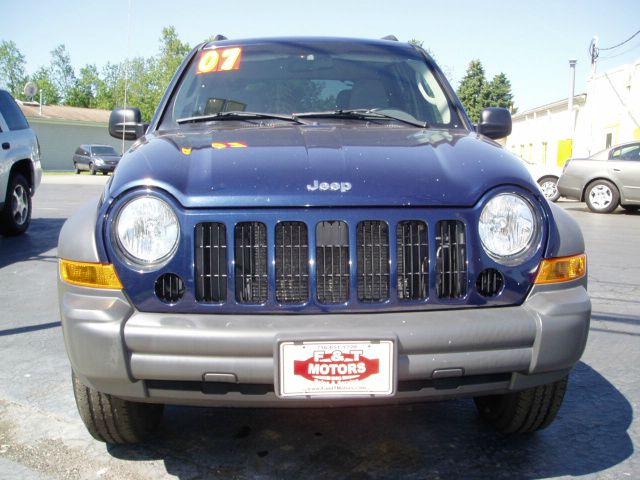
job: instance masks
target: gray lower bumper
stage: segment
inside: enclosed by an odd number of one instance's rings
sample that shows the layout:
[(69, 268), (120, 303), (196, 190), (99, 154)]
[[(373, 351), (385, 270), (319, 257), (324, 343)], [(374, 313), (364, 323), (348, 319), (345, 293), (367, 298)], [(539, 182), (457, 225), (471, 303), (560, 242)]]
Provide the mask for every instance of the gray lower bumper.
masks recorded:
[[(397, 338), (398, 365), (397, 375), (400, 388), (392, 401), (415, 400), (503, 392), (550, 382), (565, 375), (578, 361), (584, 349), (588, 332), (591, 306), (586, 290), (581, 284), (536, 288), (521, 307), (342, 315), (177, 315), (137, 312), (120, 291), (101, 291), (60, 283), (61, 313), (66, 346), (73, 369), (83, 381), (97, 390), (130, 399), (155, 402), (212, 405), (265, 405), (298, 406), (300, 402), (278, 399), (273, 393), (274, 376), (274, 349), (278, 338), (314, 339), (322, 338), (349, 339)], [(241, 386), (261, 386), (267, 388), (247, 393)], [(443, 377), (452, 377), (449, 381), (449, 388), (443, 387)]]

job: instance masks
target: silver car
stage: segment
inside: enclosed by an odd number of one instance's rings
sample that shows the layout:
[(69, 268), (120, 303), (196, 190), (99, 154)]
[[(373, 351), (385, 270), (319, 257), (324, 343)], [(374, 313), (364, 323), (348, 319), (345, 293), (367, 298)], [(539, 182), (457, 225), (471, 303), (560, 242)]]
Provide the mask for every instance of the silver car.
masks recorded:
[(31, 198), (40, 183), (42, 174), (39, 145), (35, 133), (30, 127), (24, 115), (9, 92), (0, 89), (0, 234), (7, 235), (18, 235), (24, 233), (30, 224), (32, 208)]
[(562, 196), (586, 202), (589, 209), (597, 213), (609, 213), (613, 211), (620, 205), (625, 209), (634, 211), (640, 209), (640, 141), (633, 141), (615, 146), (597, 153), (586, 159), (570, 159), (565, 166), (564, 171), (558, 183), (558, 190)]

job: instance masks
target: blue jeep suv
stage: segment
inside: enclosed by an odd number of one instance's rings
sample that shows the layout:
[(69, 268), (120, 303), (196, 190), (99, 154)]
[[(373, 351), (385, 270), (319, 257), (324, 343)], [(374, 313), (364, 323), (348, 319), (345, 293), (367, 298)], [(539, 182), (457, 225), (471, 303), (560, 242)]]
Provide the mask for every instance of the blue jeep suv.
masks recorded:
[(114, 109), (109, 128), (113, 137), (137, 140), (123, 158), (101, 196), (67, 221), (59, 237), (59, 301), (66, 347), (72, 367), (73, 386), (80, 415), (94, 438), (111, 443), (140, 442), (160, 421), (164, 404), (253, 407), (305, 407), (386, 404), (473, 396), (482, 417), (502, 432), (531, 432), (548, 426), (561, 406), (569, 373), (584, 351), (590, 319), (583, 237), (575, 222), (563, 210), (547, 202), (521, 162), (492, 140), (509, 135), (512, 119), (506, 109), (486, 108), (478, 125), (472, 125), (444, 75), (422, 48), (388, 39), (291, 38), (232, 40), (222, 37), (193, 49), (176, 73), (149, 126), (143, 124), (137, 108)]

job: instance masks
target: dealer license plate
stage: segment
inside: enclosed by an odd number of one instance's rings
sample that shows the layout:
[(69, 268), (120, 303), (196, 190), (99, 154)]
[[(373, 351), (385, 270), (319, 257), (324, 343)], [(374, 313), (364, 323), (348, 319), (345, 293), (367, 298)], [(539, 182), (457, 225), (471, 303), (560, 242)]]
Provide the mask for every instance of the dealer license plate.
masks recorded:
[(395, 359), (394, 342), (389, 340), (378, 341), (335, 341), (283, 342), (279, 344), (279, 366), (278, 391), (281, 397), (304, 396), (349, 396), (360, 395), (387, 396), (395, 394)]

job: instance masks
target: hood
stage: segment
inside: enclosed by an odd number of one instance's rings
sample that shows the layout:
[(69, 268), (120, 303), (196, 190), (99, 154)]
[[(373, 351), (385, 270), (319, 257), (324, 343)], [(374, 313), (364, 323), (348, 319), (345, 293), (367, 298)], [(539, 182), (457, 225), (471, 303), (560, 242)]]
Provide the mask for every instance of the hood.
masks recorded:
[(537, 192), (523, 164), (498, 145), (474, 133), (372, 125), (352, 124), (345, 126), (291, 125), (216, 129), (191, 127), (177, 131), (152, 133), (141, 139), (122, 157), (109, 188), (112, 198), (129, 189), (144, 186), (160, 187), (172, 194), (184, 207), (397, 206), (472, 206), (487, 191), (496, 185), (515, 184)]

